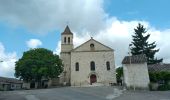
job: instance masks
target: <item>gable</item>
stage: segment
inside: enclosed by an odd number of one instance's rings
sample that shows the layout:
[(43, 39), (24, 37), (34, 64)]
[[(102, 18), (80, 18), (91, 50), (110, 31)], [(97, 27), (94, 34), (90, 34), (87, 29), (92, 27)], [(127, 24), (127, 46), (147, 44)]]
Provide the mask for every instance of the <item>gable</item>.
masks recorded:
[[(111, 47), (106, 46), (103, 44), (97, 41), (92, 38), (91, 39), (79, 46), (72, 50), (73, 51), (88, 51), (86, 52), (91, 51), (113, 51), (113, 49), (109, 48)], [(94, 47), (93, 48), (93, 46), (94, 46)]]

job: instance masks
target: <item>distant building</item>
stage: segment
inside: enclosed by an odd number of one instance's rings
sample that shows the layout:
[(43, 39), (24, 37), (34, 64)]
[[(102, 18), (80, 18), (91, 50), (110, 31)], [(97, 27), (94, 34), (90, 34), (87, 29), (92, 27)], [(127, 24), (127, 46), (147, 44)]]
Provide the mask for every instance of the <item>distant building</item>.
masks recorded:
[(170, 64), (158, 63), (160, 64), (156, 64), (148, 65), (148, 71), (151, 72), (159, 72), (166, 71), (170, 72)]
[(51, 86), (52, 86), (51, 81), (52, 80), (48, 80), (44, 78), (41, 80), (41, 83), (39, 85), (41, 85), (41, 87), (39, 86), (38, 85), (38, 82), (34, 81), (30, 81), (28, 82), (24, 81), (23, 84), (23, 89), (30, 89), (43, 88), (47, 88)]
[(23, 85), (22, 81), (21, 81), (17, 79), (4, 77), (0, 77), (0, 90), (5, 90), (3, 91), (10, 90), (15, 90), (22, 89), (22, 83)]
[(100, 83), (106, 85), (116, 83), (115, 63), (114, 58), (114, 50), (111, 48), (97, 41), (92, 38), (78, 47), (74, 48), (73, 39), (73, 34), (70, 30), (68, 26), (67, 26), (64, 31), (61, 35), (61, 51), (60, 56), (63, 61), (64, 67), (64, 71), (60, 76), (60, 83), (62, 83), (74, 86), (89, 85), (95, 83)]
[(124, 81), (125, 84), (127, 88), (145, 88), (147, 89), (150, 82), (149, 77), (147, 65), (147, 60), (145, 55), (135, 55), (133, 56), (127, 56), (123, 59), (122, 63), (123, 65)]

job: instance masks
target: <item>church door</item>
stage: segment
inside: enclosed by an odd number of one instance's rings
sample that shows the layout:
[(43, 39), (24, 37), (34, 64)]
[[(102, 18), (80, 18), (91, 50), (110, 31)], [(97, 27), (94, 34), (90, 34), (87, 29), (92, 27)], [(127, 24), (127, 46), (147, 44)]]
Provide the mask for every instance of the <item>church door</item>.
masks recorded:
[(90, 84), (97, 82), (97, 80), (96, 75), (92, 74), (90, 77)]

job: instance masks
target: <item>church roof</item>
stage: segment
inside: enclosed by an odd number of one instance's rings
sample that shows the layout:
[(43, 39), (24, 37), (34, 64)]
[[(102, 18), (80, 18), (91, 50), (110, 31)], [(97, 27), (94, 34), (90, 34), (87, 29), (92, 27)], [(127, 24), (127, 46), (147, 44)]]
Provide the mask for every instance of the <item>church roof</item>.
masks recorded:
[(143, 63), (147, 62), (146, 56), (144, 54), (140, 54), (140, 55), (126, 56), (124, 58), (122, 62), (122, 64), (131, 64), (129, 63), (134, 64)]
[(62, 36), (64, 34), (68, 34), (72, 35), (73, 34), (70, 30), (69, 26), (67, 25), (64, 31), (63, 33), (62, 31)]
[(156, 72), (165, 71), (169, 71), (170, 73), (170, 64), (166, 64), (160, 63), (158, 64), (156, 64), (148, 65), (148, 71), (151, 72)]

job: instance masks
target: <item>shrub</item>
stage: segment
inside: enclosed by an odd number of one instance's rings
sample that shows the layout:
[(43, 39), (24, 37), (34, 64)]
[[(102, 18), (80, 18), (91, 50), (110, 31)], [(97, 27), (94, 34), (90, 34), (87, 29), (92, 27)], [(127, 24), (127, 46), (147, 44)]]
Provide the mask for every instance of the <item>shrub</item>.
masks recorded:
[(166, 84), (164, 85), (162, 85), (158, 86), (158, 90), (163, 91), (170, 90), (170, 85)]
[[(166, 71), (161, 71), (163, 72), (150, 72), (149, 74), (150, 82), (153, 83), (158, 83), (158, 87), (157, 90), (165, 91), (166, 90), (170, 90), (170, 83), (169, 85), (170, 79), (170, 72)], [(156, 90), (152, 88), (154, 87), (153, 84), (150, 84), (149, 86), (150, 90)]]
[(170, 81), (170, 72), (163, 71), (161, 72), (151, 72), (149, 73), (150, 81), (153, 82), (165, 81), (165, 85), (166, 84)]

